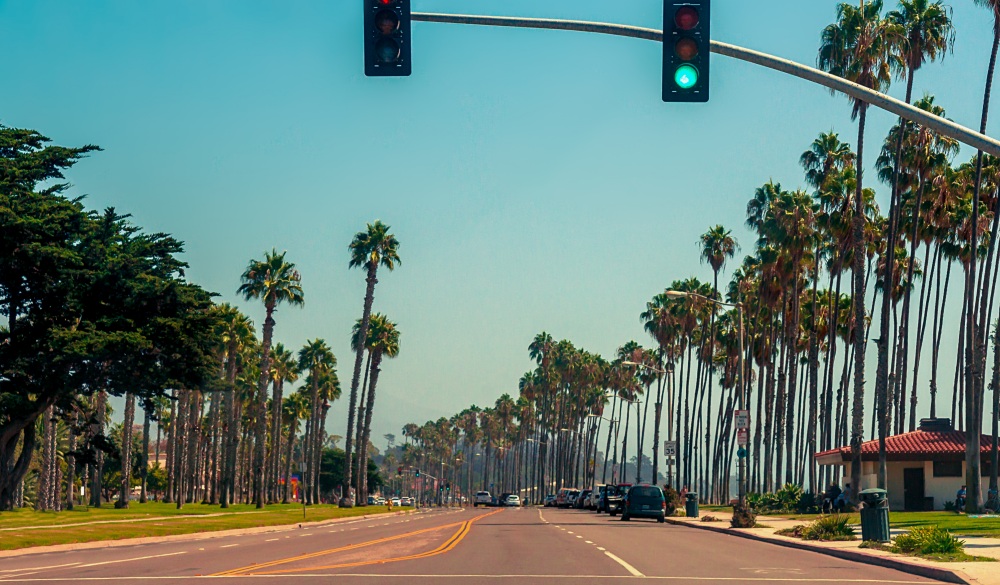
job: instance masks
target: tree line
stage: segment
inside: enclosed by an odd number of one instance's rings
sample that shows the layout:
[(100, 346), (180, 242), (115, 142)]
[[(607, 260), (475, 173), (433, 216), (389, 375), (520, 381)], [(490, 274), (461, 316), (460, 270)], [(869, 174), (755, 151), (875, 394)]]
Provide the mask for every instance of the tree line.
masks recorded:
[[(184, 278), (183, 244), (165, 233), (148, 233), (111, 207), (101, 212), (86, 209), (81, 198), (68, 198), (63, 172), (99, 147), (91, 145), (75, 148), (56, 146), (36, 131), (0, 126), (0, 310), (7, 322), (0, 330), (0, 511), (28, 504), (45, 510), (72, 509), (79, 486), (88, 492), (91, 506), (116, 498), (116, 506), (127, 507), (134, 489), (145, 503), (148, 489), (179, 506), (194, 500), (226, 507), (235, 502), (264, 504), (289, 501), (292, 475), (301, 472), (302, 496), (307, 504), (380, 487), (382, 481), (370, 460), (369, 442), (377, 384), (383, 361), (399, 354), (399, 328), (383, 314), (371, 312), (377, 268), (398, 266), (398, 242), (385, 223), (376, 221), (352, 238), (349, 265), (366, 270), (367, 284), (363, 316), (354, 326), (351, 341), (355, 355), (346, 454), (326, 432), (328, 410), (341, 394), (336, 358), (324, 339), (308, 340), (297, 352), (273, 341), (278, 307), (304, 305), (301, 276), (293, 263), (275, 249), (248, 263), (236, 294), (263, 303), (266, 315), (259, 340), (253, 320), (229, 303), (213, 303), (214, 295)], [(111, 425), (110, 396), (123, 397), (122, 424)], [(142, 431), (133, 432), (137, 406), (142, 409)], [(365, 377), (358, 394), (362, 363)]]

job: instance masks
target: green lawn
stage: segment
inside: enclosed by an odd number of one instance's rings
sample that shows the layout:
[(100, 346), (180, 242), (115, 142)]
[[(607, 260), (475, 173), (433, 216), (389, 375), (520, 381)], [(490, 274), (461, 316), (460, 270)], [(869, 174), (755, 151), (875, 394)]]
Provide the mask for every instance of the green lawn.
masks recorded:
[[(133, 503), (128, 510), (116, 510), (110, 505), (98, 509), (78, 507), (72, 511), (54, 512), (37, 512), (33, 510), (21, 510), (0, 513), (0, 551), (46, 545), (206, 532), (232, 529), (295, 524), (303, 521), (303, 506), (293, 504), (268, 506), (262, 511), (258, 511), (251, 505), (234, 505), (224, 511), (218, 506), (189, 504), (178, 510), (174, 504), (152, 503), (143, 504)], [(386, 513), (386, 507), (362, 507), (342, 509), (334, 505), (318, 505), (307, 507), (305, 521), (317, 521), (337, 518)], [(205, 517), (210, 514), (222, 515)]]
[[(967, 516), (945, 511), (925, 512), (896, 512), (890, 511), (890, 527), (900, 529), (908, 529), (921, 526), (936, 525), (946, 529), (957, 535), (964, 536), (1000, 537), (1000, 518), (971, 518)], [(804, 521), (811, 521), (819, 517), (815, 514), (799, 515), (787, 515), (776, 514), (772, 516)], [(860, 523), (858, 515), (852, 514), (852, 523)]]

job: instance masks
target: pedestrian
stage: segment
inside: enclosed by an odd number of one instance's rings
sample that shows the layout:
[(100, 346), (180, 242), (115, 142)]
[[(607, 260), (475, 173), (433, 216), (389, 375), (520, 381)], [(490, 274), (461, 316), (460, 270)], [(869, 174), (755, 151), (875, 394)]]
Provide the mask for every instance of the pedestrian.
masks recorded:
[(962, 485), (956, 494), (955, 508), (958, 513), (962, 513), (965, 508), (967, 496), (967, 485)]
[(843, 513), (847, 509), (849, 502), (850, 484), (847, 483), (844, 490), (838, 495), (834, 501), (833, 508), (838, 513)]
[(687, 485), (684, 485), (681, 490), (679, 494), (680, 498), (682, 502), (685, 501), (687, 495), (689, 490)]

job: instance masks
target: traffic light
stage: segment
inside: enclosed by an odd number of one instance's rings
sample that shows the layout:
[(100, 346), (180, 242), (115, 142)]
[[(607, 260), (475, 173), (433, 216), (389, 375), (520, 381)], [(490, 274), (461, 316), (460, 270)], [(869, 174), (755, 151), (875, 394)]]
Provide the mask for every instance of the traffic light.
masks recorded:
[(409, 76), (411, 72), (411, 33), (410, 0), (364, 0), (365, 4), (364, 24), (365, 60), (365, 76)]
[(705, 102), (709, 101), (710, 13), (710, 0), (664, 0), (663, 65), (662, 96), (663, 102)]
[(397, 476), (403, 475), (402, 474), (402, 470), (403, 470), (402, 466), (399, 466), (397, 469)]
[(415, 469), (415, 477), (420, 477), (420, 471), (419, 469)]

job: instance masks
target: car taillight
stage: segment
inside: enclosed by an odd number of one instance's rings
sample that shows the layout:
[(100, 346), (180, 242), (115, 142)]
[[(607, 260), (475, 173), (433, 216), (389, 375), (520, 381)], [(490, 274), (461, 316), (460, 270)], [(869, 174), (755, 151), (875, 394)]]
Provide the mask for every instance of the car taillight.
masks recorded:
[(666, 505), (665, 500), (661, 502), (661, 508), (665, 510)]

